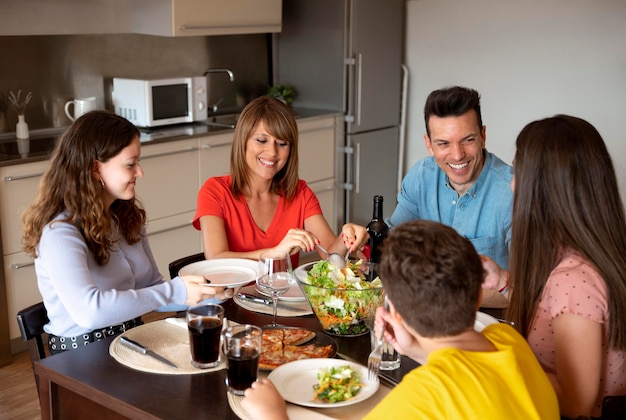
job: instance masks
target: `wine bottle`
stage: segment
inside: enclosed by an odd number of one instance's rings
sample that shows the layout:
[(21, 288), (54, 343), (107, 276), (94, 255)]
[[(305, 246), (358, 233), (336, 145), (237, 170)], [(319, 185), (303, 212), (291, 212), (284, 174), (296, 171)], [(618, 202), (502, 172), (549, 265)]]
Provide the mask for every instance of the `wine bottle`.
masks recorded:
[(373, 216), (366, 228), (370, 236), (368, 244), (369, 246), (369, 261), (375, 263), (380, 263), (381, 253), (383, 241), (387, 237), (389, 229), (383, 219), (383, 196), (379, 195), (375, 195), (373, 199)]

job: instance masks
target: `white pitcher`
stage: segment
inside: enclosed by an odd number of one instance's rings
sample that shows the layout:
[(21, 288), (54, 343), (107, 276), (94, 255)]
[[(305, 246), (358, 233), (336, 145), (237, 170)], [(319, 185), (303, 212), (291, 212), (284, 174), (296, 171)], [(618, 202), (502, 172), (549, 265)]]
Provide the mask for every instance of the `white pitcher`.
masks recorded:
[[(74, 121), (82, 115), (88, 112), (96, 109), (96, 97), (88, 97), (79, 99), (71, 100), (66, 103), (64, 109), (65, 109), (65, 113), (70, 120)], [(73, 105), (73, 116), (69, 111), (70, 105)]]

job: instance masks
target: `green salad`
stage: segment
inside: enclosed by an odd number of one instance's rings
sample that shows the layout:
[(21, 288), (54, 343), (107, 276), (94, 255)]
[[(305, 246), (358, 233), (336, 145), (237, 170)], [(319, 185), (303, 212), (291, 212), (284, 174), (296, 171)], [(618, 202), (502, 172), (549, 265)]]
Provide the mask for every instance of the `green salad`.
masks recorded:
[(314, 400), (322, 401), (330, 403), (335, 403), (348, 400), (356, 396), (364, 385), (361, 381), (360, 373), (352, 369), (349, 365), (343, 366), (333, 367), (322, 369), (317, 373), (318, 384), (314, 385), (315, 395)]
[(365, 323), (365, 319), (374, 315), (373, 311), (381, 302), (383, 293), (382, 282), (378, 276), (371, 283), (361, 269), (362, 261), (353, 262), (348, 261), (346, 267), (341, 269), (330, 263), (325, 259), (314, 264), (307, 275), (306, 282), (302, 288), (325, 331), (339, 335), (356, 335), (365, 333), (369, 330)]

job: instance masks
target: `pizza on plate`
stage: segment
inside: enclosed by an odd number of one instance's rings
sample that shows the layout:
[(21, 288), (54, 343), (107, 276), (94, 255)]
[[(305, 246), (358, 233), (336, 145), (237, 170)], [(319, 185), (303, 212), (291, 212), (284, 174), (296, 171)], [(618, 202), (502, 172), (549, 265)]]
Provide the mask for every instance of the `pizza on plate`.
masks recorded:
[(312, 344), (304, 345), (316, 337), (316, 333), (310, 330), (297, 328), (269, 328), (263, 330), (262, 346), (262, 350), (259, 361), (259, 368), (265, 370), (272, 370), (281, 365), (295, 360), (315, 358), (327, 358), (332, 354), (333, 348), (331, 344), (323, 346)]

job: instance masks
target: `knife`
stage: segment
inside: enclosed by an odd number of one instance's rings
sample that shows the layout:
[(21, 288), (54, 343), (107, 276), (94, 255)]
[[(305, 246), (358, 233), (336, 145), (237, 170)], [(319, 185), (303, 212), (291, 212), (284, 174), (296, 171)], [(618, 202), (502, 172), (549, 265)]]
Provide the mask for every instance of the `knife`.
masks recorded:
[(144, 355), (150, 356), (174, 368), (179, 368), (174, 363), (162, 356), (149, 349), (137, 342), (124, 336), (120, 336), (120, 343), (125, 346)]
[[(241, 300), (246, 301), (267, 305), (273, 305), (272, 299), (257, 296), (241, 292), (237, 295)], [(295, 307), (289, 306), (280, 302), (278, 302), (276, 307), (290, 311), (296, 311), (300, 312), (304, 309)]]

